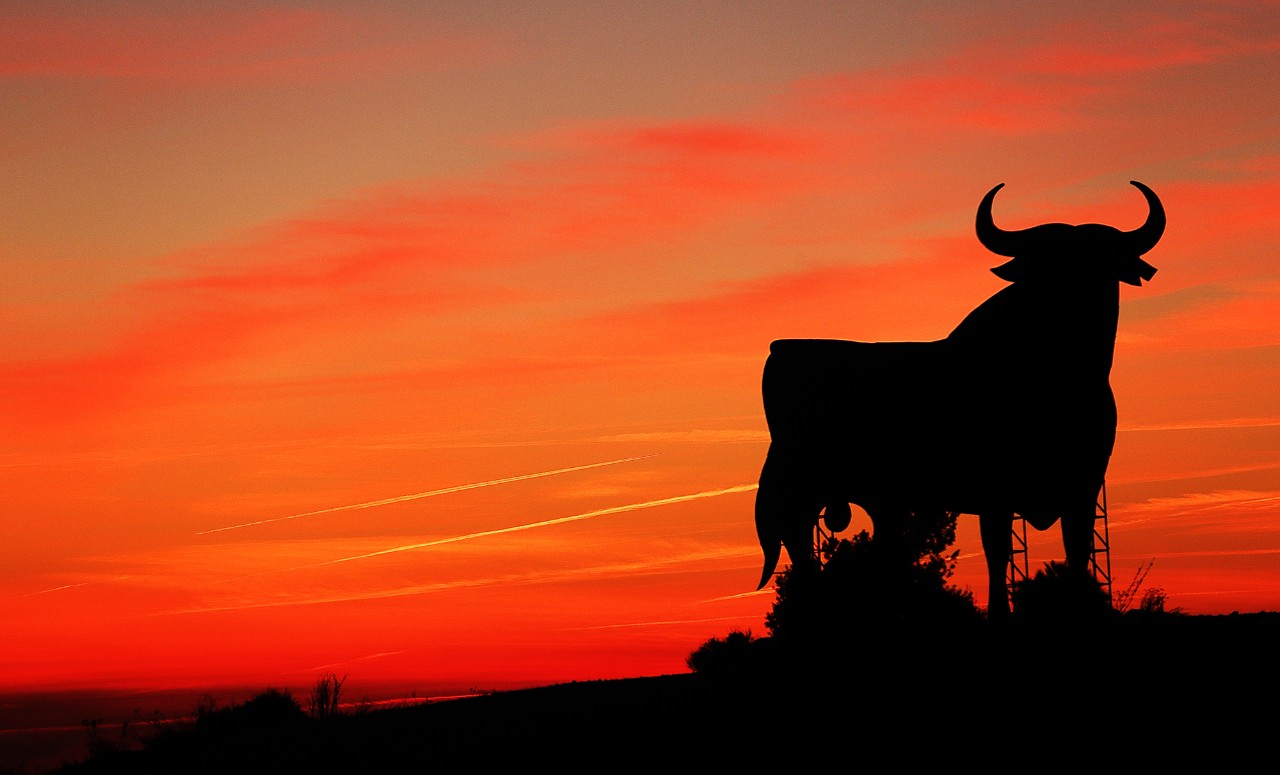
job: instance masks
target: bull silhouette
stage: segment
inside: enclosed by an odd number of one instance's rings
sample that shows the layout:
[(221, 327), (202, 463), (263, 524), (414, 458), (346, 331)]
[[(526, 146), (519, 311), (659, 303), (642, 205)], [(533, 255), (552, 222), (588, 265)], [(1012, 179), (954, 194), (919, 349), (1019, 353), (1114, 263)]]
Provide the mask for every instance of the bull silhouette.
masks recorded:
[(944, 511), (979, 515), (982, 545), (989, 573), (988, 616), (1001, 619), (1009, 614), (1005, 573), (1011, 550), (1011, 526), (1016, 514), (1041, 531), (1061, 520), (1067, 567), (1086, 570), (1091, 557), (1095, 508), (1115, 442), (1117, 411), (1109, 381), (1118, 320), (1120, 282), (1138, 286), (1157, 271), (1141, 257), (1157, 244), (1165, 228), (1165, 212), (1158, 197), (1147, 186), (1132, 180), (1149, 205), (1145, 224), (1128, 233), (1106, 225), (1049, 223), (1013, 232), (996, 227), (990, 210), (1001, 183), (985, 195), (977, 211), (976, 236), (989, 251), (1012, 260), (990, 270), (1010, 284), (977, 307), (944, 339), (927, 342), (870, 343), (842, 340), (776, 340), (771, 346), (762, 379), (763, 402), (771, 438), (755, 501), (755, 522), (765, 561), (759, 587), (769, 582), (785, 545), (793, 567), (814, 564), (811, 536), (825, 507), (830, 530), (847, 527), (850, 502), (867, 511), (875, 531), (918, 513)]

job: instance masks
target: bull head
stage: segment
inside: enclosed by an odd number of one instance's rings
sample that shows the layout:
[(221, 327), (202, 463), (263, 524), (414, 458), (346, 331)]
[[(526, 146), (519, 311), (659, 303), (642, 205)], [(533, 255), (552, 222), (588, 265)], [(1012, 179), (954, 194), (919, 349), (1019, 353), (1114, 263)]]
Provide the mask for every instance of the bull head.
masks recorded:
[[(1107, 262), (1112, 279), (1136, 286), (1153, 277), (1157, 269), (1139, 257), (1152, 249), (1162, 236), (1166, 222), (1163, 206), (1154, 192), (1140, 182), (1130, 181), (1147, 199), (1149, 212), (1146, 222), (1135, 230), (1124, 232), (1107, 225), (1095, 224), (1071, 225), (1058, 223), (1044, 224), (1022, 230), (1006, 231), (995, 225), (992, 214), (992, 205), (996, 194), (1005, 184), (998, 184), (986, 194), (978, 209), (976, 224), (977, 235), (982, 244), (993, 253), (1013, 259), (991, 270), (997, 276), (1009, 282), (1025, 281), (1053, 268), (1041, 259), (1046, 253), (1057, 252), (1070, 260), (1080, 260), (1080, 255), (1095, 256)], [(1080, 246), (1087, 246), (1087, 250), (1081, 251)]]

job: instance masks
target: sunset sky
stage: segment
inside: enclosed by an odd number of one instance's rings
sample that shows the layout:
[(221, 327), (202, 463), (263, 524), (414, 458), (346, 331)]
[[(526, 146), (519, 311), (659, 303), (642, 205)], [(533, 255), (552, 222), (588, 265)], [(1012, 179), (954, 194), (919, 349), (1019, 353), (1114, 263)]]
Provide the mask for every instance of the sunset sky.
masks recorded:
[[(767, 442), (759, 379), (771, 339), (937, 340), (1003, 284), (972, 230), (978, 201), (1000, 182), (994, 217), (1007, 229), (1055, 220), (1138, 227), (1148, 210), (1129, 180), (1145, 182), (1164, 200), (1169, 228), (1147, 260), (1160, 271), (1144, 288), (1125, 286), (1113, 373), (1121, 427), (1108, 475), (1112, 576), (1120, 590), (1149, 562), (1146, 582), (1188, 613), (1280, 610), (1280, 3), (685, 3), (681, 2), (155, 3), (0, 4), (0, 325), (0, 598), (0, 690), (97, 686), (167, 688), (244, 682), (305, 687), (324, 669), (368, 680), (465, 687), (677, 673), (698, 643), (740, 628), (762, 634), (772, 592), (755, 592), (761, 564), (751, 505)], [(957, 582), (987, 602), (976, 517), (961, 517)], [(1031, 534), (1031, 566), (1062, 558), (1058, 530)]]

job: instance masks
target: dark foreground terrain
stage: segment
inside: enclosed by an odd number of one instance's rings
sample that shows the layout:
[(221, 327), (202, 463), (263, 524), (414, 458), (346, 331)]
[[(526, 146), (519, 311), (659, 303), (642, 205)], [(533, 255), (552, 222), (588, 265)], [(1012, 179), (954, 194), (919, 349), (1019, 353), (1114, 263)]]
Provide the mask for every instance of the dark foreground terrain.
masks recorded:
[(554, 766), (562, 770), (788, 766), (801, 768), (990, 765), (1032, 770), (1082, 766), (1204, 765), (1272, 769), (1280, 749), (1280, 612), (1221, 616), (1168, 615), (1113, 624), (1072, 636), (1062, 628), (979, 628), (967, 633), (920, 632), (887, 638), (869, 632), (855, 645), (786, 653), (766, 639), (715, 668), (697, 673), (561, 685), (315, 720), (278, 700), (230, 712), (155, 735), (142, 751), (102, 753), (61, 773), (417, 772), (518, 765)]

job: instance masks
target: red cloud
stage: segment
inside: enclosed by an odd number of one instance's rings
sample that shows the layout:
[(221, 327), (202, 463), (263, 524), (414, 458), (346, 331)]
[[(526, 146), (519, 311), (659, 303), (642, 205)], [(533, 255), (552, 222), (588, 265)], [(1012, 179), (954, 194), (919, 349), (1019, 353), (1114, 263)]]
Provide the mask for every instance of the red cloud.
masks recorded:
[(1051, 91), (1035, 84), (1021, 83), (1009, 78), (993, 78), (961, 73), (889, 74), (868, 78), (865, 74), (836, 76), (810, 82), (805, 88), (808, 98), (816, 104), (872, 117), (880, 128), (908, 125), (916, 135), (941, 135), (965, 130), (1014, 135), (1047, 131), (1057, 133), (1081, 126), (1084, 120), (1078, 113), (1079, 104), (1086, 98), (1098, 93), (1098, 87), (1086, 84), (1060, 86)]
[(981, 249), (948, 240), (939, 244), (945, 251), (922, 259), (884, 264), (826, 266), (722, 286), (719, 291), (668, 303), (646, 304), (593, 319), (573, 321), (560, 336), (572, 337), (577, 331), (585, 351), (607, 351), (620, 355), (666, 356), (752, 354), (763, 357), (772, 339), (794, 337), (846, 338), (867, 341), (939, 339), (946, 336), (970, 309), (1003, 284), (984, 270), (992, 262), (982, 256)]
[[(244, 240), (208, 245), (172, 258), (168, 279), (146, 282), (124, 297), (144, 321), (109, 349), (77, 358), (9, 364), (4, 375), (39, 417), (60, 416), (121, 400), (139, 385), (165, 386), (176, 373), (275, 347), (275, 332), (290, 331), (289, 346), (322, 349), (340, 324), (374, 339), (406, 320), (501, 308), (501, 315), (452, 324), (450, 335), (467, 340), (471, 362), (423, 372), (465, 381), (468, 370), (493, 374), (493, 360), (518, 351), (522, 368), (562, 373), (605, 361), (605, 355), (701, 351), (758, 352), (772, 337), (829, 336), (869, 339), (924, 339), (941, 337), (999, 284), (985, 270), (991, 263), (967, 233), (973, 206), (994, 178), (956, 195), (957, 181), (991, 173), (976, 163), (1016, 147), (1029, 158), (1047, 151), (1039, 132), (1057, 135), (1090, 119), (1079, 110), (1103, 88), (1068, 67), (1002, 69), (1008, 62), (976, 48), (932, 63), (810, 80), (794, 91), (807, 97), (757, 107), (756, 114), (669, 122), (598, 123), (557, 132), (549, 154), (480, 177), (431, 186), (404, 184), (267, 227)], [(1194, 246), (1227, 244), (1245, 228), (1271, 234), (1273, 183), (1221, 186), (1212, 192), (1152, 180), (1172, 216), (1157, 262), (1169, 291), (1207, 281), (1183, 271), (1202, 259)], [(286, 14), (263, 23), (306, 57), (330, 44), (354, 53), (366, 38), (339, 44), (324, 36), (342, 25), (328, 14)], [(1040, 161), (1062, 186), (1085, 174), (1074, 162), (1092, 155), (1089, 147), (1053, 143), (1055, 158)], [(252, 69), (266, 38), (211, 46)], [(1139, 222), (1140, 199), (1119, 182), (1112, 201)], [(949, 162), (959, 143), (990, 143), (994, 132), (999, 146)], [(1187, 212), (1220, 214), (1211, 226), (1185, 230)], [(1066, 44), (1050, 39), (1019, 52), (1030, 59)], [(406, 374), (420, 367), (398, 361), (368, 368)], [(1027, 212), (1031, 197), (1055, 197), (1040, 186), (1014, 200)], [(1112, 37), (1072, 44), (1104, 52)], [(1072, 207), (1033, 220), (1073, 220)], [(1237, 275), (1245, 258), (1233, 255), (1224, 275)], [(751, 251), (750, 264), (734, 265), (735, 251)], [(428, 352), (440, 334), (425, 332), (421, 347)], [(210, 35), (217, 40), (233, 26), (225, 22)], [(904, 238), (917, 245), (902, 263)], [(779, 272), (778, 266), (807, 266), (818, 269)], [(1148, 141), (1137, 131), (1120, 138)]]
[(1104, 126), (1111, 100), (1127, 100), (1152, 88), (1148, 79), (1157, 71), (1183, 66), (1246, 61), (1248, 57), (1280, 51), (1269, 23), (1250, 24), (1247, 14), (1202, 14), (1193, 20), (1167, 15), (1131, 13), (1115, 15), (1108, 25), (1080, 22), (1026, 30), (1019, 36), (993, 36), (934, 59), (909, 61), (879, 70), (824, 76), (802, 83), (800, 100), (857, 117), (871, 129), (905, 129), (912, 136), (937, 140), (959, 132), (1019, 136), (1034, 133), (1069, 134)]
[(814, 151), (812, 140), (799, 133), (776, 131), (740, 124), (704, 122), (700, 123), (684, 123), (642, 128), (623, 138), (635, 147), (674, 151), (698, 157), (703, 157), (723, 154), (764, 157), (793, 157)]
[(1071, 23), (1048, 29), (1040, 38), (1023, 46), (994, 46), (996, 65), (1027, 72), (1073, 77), (1117, 76), (1191, 65), (1198, 65), (1280, 50), (1280, 43), (1236, 17), (1201, 14), (1195, 19), (1132, 14), (1117, 24)]
[[(581, 293), (581, 281), (573, 278), (560, 290), (545, 278), (567, 275), (582, 252), (614, 256), (719, 222), (743, 207), (774, 200), (797, 186), (795, 179), (781, 184), (766, 163), (781, 154), (805, 155), (802, 143), (745, 127), (684, 124), (669, 129), (656, 124), (589, 143), (540, 163), (509, 166), (498, 176), (420, 192), (391, 189), (370, 193), (364, 200), (334, 204), (314, 214), (264, 227), (248, 238), (203, 246), (166, 259), (168, 278), (146, 281), (120, 294), (113, 316), (141, 320), (109, 347), (80, 356), (12, 362), (0, 368), (0, 376), (15, 404), (7, 422), (27, 430), (77, 421), (116, 407), (175, 399), (181, 394), (182, 374), (208, 364), (234, 361), (267, 347), (290, 359), (275, 341), (287, 330), (289, 347), (318, 348), (336, 330), (391, 337), (397, 322)], [(478, 322), (465, 332), (476, 363), (420, 375), (432, 382), (449, 373), (461, 385), (469, 372), (492, 375), (503, 343), (486, 346), (488, 326)], [(597, 259), (587, 269), (616, 287), (636, 270), (615, 261)], [(528, 352), (532, 366), (517, 362), (510, 368), (559, 371), (579, 357)], [(511, 326), (531, 329), (542, 324), (512, 312)], [(501, 271), (513, 267), (529, 276), (503, 280)], [(643, 260), (654, 267), (674, 260), (668, 255)]]

